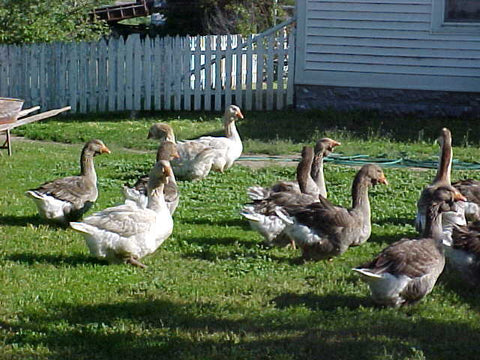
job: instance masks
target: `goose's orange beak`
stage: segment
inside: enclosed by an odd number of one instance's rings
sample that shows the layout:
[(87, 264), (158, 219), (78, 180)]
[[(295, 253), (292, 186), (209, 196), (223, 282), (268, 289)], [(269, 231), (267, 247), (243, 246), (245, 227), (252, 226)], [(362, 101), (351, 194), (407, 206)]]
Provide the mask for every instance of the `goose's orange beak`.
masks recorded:
[(383, 176), (379, 178), (378, 182), (385, 185), (388, 185), (388, 182), (385, 176)]
[(467, 201), (467, 198), (459, 192), (456, 192), (454, 195), (454, 201)]
[(101, 154), (105, 153), (110, 154), (111, 152), (108, 147), (104, 146), (100, 148), (100, 152)]

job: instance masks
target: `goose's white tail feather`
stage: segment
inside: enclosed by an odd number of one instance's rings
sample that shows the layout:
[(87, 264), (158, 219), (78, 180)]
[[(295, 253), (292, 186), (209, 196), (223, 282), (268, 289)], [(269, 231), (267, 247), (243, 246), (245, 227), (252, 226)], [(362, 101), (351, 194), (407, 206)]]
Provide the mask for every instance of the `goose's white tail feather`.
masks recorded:
[(275, 215), (271, 216), (267, 216), (262, 214), (256, 213), (254, 207), (250, 205), (246, 205), (242, 210), (240, 214), (248, 220), (250, 225), (253, 230), (259, 232), (268, 242), (272, 242), (284, 230), (285, 226), (284, 222)]
[(247, 189), (247, 194), (249, 198), (253, 201), (258, 200), (263, 200), (267, 198), (270, 194), (270, 193), (271, 192), (266, 189), (259, 186), (252, 186)]
[(357, 272), (373, 281), (376, 279), (382, 279), (382, 276), (383, 275), (370, 272), (368, 269), (354, 268), (352, 270)]
[(280, 207), (276, 207), (275, 210), (276, 215), (283, 221), (288, 225), (292, 225), (295, 223), (294, 218), (291, 217), (284, 209)]

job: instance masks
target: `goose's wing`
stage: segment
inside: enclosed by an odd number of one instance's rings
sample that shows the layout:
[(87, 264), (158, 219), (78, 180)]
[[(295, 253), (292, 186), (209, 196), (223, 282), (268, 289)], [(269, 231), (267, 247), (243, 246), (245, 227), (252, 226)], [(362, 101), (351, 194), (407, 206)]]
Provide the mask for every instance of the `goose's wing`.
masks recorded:
[(358, 267), (365, 268), (376, 274), (389, 273), (396, 276), (403, 275), (413, 278), (417, 278), (431, 273), (434, 268), (443, 262), (443, 257), (437, 247), (433, 239), (426, 238), (422, 239), (403, 239), (392, 244), (386, 248), (376, 257), (371, 261)]
[(253, 207), (255, 211), (264, 215), (269, 216), (276, 215), (276, 207), (282, 207), (286, 208), (295, 207), (306, 206), (316, 201), (316, 198), (310, 195), (300, 193), (290, 192), (276, 192), (278, 193), (273, 193), (266, 199), (253, 202)]
[(452, 233), (452, 247), (455, 249), (462, 250), (466, 252), (474, 255), (480, 259), (480, 220), (472, 223), (467, 226), (454, 226)]
[(289, 214), (295, 217), (296, 221), (320, 233), (327, 233), (329, 234), (338, 232), (347, 227), (351, 227), (356, 226), (357, 222), (348, 209), (334, 205), (323, 197), (321, 197), (319, 202), (311, 204), (307, 206), (291, 207), (287, 207), (286, 209)]
[(84, 177), (80, 176), (71, 176), (69, 177), (62, 178), (49, 182), (45, 183), (36, 189), (32, 190), (32, 191), (43, 194), (52, 196), (60, 200), (69, 202), (77, 206), (82, 206), (87, 201), (95, 201), (97, 196), (96, 186), (91, 184), (87, 184)]
[(156, 221), (156, 214), (152, 210), (139, 208), (136, 204), (132, 203), (125, 204), (109, 208), (94, 214), (84, 219), (83, 223), (87, 224), (101, 230), (118, 234), (124, 237), (128, 237), (140, 233), (149, 231)]
[(215, 149), (220, 150), (225, 150), (229, 147), (231, 142), (229, 138), (223, 137), (204, 136), (193, 141), (197, 141), (196, 142)]

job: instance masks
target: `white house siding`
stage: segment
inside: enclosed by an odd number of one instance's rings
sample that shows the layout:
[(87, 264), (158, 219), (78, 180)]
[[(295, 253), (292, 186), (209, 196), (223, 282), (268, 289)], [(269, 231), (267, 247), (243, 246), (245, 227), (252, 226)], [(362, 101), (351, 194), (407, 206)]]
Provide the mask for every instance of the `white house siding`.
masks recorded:
[(480, 92), (480, 33), (474, 34), (451, 33), (432, 30), (432, 2), (437, 0), (297, 0), (297, 36), (295, 84), (346, 87), (361, 87), (395, 89), (429, 90), (462, 92)]

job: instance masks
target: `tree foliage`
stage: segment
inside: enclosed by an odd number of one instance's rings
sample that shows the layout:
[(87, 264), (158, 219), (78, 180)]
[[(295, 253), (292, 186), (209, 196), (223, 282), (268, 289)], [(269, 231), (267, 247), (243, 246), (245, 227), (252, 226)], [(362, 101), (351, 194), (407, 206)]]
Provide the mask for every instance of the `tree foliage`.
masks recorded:
[(277, 17), (281, 18), (284, 13), (281, 5), (294, 2), (286, 0), (275, 2), (271, 0), (194, 0), (186, 2), (185, 0), (168, 0), (168, 9), (165, 14), (167, 19), (165, 28), (165, 32), (172, 35), (177, 34), (183, 35), (188, 34), (192, 35), (241, 33), (245, 34), (262, 32), (273, 25)]
[(18, 44), (38, 42), (68, 41), (97, 39), (102, 35), (108, 33), (108, 26), (102, 22), (90, 22), (88, 14), (92, 9), (102, 4), (110, 3), (114, 1), (95, 0), (0, 0), (0, 43), (13, 44)]

